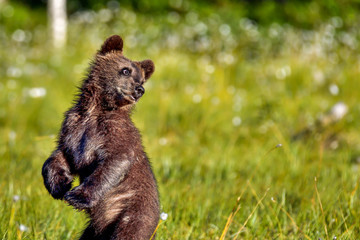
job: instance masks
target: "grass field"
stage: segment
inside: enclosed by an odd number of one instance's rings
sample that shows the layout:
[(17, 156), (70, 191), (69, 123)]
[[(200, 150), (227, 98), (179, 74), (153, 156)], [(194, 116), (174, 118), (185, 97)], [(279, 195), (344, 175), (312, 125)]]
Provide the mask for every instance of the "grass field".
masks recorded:
[(85, 214), (75, 211), (64, 202), (53, 200), (42, 185), (41, 166), (53, 149), (64, 112), (69, 108), (90, 60), (105, 38), (113, 34), (118, 34), (124, 37), (124, 54), (131, 59), (153, 59), (157, 70), (145, 86), (147, 92), (139, 102), (133, 116), (134, 121), (142, 133), (145, 148), (152, 161), (153, 170), (158, 181), (162, 210), (169, 216), (158, 228), (157, 239), (356, 239), (360, 236), (360, 205), (359, 192), (360, 162), (359, 47), (359, 24), (344, 28), (341, 17), (330, 18), (312, 30), (299, 29), (287, 24), (272, 24), (260, 26), (246, 18), (235, 19), (223, 12), (209, 14), (192, 12), (182, 15), (172, 12), (155, 17), (139, 14), (127, 9), (77, 13), (69, 18), (68, 46), (62, 52), (52, 49), (45, 24), (16, 26), (17, 30), (11, 31), (5, 27), (18, 12), (11, 16), (5, 11), (10, 5), (4, 3), (1, 14), (5, 24), (0, 30), (0, 158), (0, 238), (5, 239), (73, 239), (80, 235), (86, 220)]

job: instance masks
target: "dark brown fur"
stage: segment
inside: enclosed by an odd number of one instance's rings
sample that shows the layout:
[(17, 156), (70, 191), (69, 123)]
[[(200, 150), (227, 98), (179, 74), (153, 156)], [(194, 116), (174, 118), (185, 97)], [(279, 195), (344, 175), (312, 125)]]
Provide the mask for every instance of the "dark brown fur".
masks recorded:
[[(89, 74), (80, 89), (80, 94), (74, 105), (66, 114), (60, 133), (57, 148), (43, 165), (42, 172), (45, 186), (52, 196), (57, 199), (64, 199), (76, 209), (84, 209), (90, 215), (90, 222), (80, 239), (149, 239), (156, 228), (159, 218), (159, 204), (157, 186), (149, 161), (143, 149), (140, 133), (130, 119), (131, 109), (144, 92), (142, 86), (154, 71), (154, 63), (150, 60), (135, 62), (124, 57), (122, 53), (123, 42), (121, 37), (115, 35), (107, 39), (97, 54), (90, 68)], [(74, 175), (80, 176), (80, 185), (71, 190)], [(127, 67), (131, 72), (128, 77), (122, 70)]]

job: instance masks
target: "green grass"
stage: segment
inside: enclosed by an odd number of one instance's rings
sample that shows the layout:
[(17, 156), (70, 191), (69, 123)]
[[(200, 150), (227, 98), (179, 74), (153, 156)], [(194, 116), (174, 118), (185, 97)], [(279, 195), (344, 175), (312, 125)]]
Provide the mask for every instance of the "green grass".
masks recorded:
[[(105, 38), (112, 34), (121, 34), (124, 38), (124, 52), (127, 57), (140, 60), (150, 58), (155, 62), (156, 71), (145, 87), (146, 93), (137, 106), (132, 118), (140, 130), (158, 182), (162, 209), (170, 217), (159, 226), (157, 239), (219, 239), (233, 210), (239, 209), (232, 218), (225, 239), (233, 239), (240, 230), (238, 239), (334, 239), (356, 239), (360, 234), (359, 164), (360, 152), (360, 117), (358, 81), (359, 74), (358, 23), (348, 28), (340, 27), (338, 18), (329, 19), (312, 31), (274, 24), (267, 27), (258, 26), (247, 19), (234, 19), (225, 23), (223, 13), (209, 15), (190, 13), (183, 15), (169, 13), (156, 17), (137, 14), (125, 8), (109, 21), (102, 24), (100, 14), (94, 13), (94, 22), (83, 22), (80, 15), (70, 17), (68, 44), (63, 51), (52, 50), (46, 32), (45, 24), (23, 28), (27, 37), (24, 42), (17, 42), (12, 38), (14, 30), (0, 28), (2, 46), (0, 55), (0, 238), (5, 239), (72, 239), (79, 235), (86, 222), (85, 214), (75, 211), (64, 202), (53, 200), (42, 185), (41, 166), (55, 146), (56, 137), (65, 111), (69, 108), (90, 60)], [(341, 101), (349, 107), (344, 118), (330, 124), (319, 124), (333, 105)], [(34, 98), (29, 95), (29, 90), (36, 87), (46, 88), (46, 96)], [(294, 136), (305, 129), (309, 130), (294, 141)], [(20, 231), (20, 223), (27, 227), (27, 231)], [(19, 200), (14, 202), (14, 196), (19, 196)], [(282, 147), (274, 148), (280, 142)]]

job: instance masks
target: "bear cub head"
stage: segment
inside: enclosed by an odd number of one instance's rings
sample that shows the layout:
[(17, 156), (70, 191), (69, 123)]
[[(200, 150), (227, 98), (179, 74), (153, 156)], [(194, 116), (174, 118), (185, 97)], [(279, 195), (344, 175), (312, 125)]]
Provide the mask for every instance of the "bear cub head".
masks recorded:
[(123, 56), (123, 41), (121, 37), (117, 35), (113, 35), (106, 40), (96, 55), (95, 60), (92, 65), (90, 72), (90, 77), (83, 87), (83, 91), (90, 87), (86, 85), (93, 86), (89, 89), (96, 88), (92, 91), (89, 91), (93, 98), (95, 94), (100, 94), (101, 105), (106, 109), (110, 110), (136, 103), (145, 92), (143, 85), (151, 76), (155, 69), (154, 63), (150, 60), (138, 61), (133, 61)]

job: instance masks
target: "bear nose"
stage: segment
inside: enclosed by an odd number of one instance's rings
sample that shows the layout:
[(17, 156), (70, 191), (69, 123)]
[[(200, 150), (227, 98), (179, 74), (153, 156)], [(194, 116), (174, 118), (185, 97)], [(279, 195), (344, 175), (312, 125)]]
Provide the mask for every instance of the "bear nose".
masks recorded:
[(141, 86), (137, 86), (135, 89), (136, 97), (138, 98), (142, 96), (145, 92), (145, 89)]

